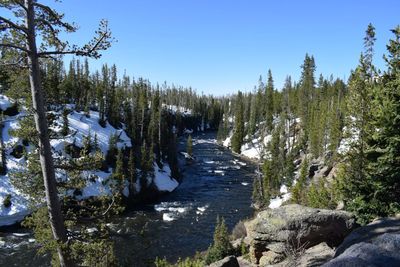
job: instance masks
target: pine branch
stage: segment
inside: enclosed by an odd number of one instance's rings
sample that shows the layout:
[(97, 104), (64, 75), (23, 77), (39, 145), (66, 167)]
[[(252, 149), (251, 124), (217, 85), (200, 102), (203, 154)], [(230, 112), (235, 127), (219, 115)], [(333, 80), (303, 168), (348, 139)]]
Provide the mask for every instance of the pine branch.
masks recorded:
[(28, 53), (30, 52), (27, 49), (17, 45), (4, 43), (0, 43), (0, 47), (6, 47), (22, 51)]
[(2, 30), (7, 29), (14, 29), (20, 31), (21, 31), (26, 34), (28, 34), (28, 32), (27, 28), (21, 25), (19, 25), (13, 22), (12, 21), (1, 16), (0, 17), (0, 22), (7, 24), (9, 26), (3, 27), (5, 26), (2, 26)]

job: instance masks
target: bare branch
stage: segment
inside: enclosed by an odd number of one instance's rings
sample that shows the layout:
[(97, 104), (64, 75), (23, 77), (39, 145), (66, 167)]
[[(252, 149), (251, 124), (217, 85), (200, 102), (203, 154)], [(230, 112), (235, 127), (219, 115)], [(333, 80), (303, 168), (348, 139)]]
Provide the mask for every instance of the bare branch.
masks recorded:
[[(28, 33), (28, 31), (26, 27), (19, 25), (13, 22), (12, 21), (1, 16), (0, 17), (0, 22), (2, 22), (9, 25), (7, 26), (9, 27), (5, 27), (6, 28), (10, 28), (21, 31), (26, 34)], [(4, 27), (4, 26), (2, 27), (3, 29)]]
[(0, 43), (0, 47), (6, 47), (19, 50), (24, 52), (29, 53), (29, 51), (25, 48), (21, 47), (17, 45), (5, 43)]

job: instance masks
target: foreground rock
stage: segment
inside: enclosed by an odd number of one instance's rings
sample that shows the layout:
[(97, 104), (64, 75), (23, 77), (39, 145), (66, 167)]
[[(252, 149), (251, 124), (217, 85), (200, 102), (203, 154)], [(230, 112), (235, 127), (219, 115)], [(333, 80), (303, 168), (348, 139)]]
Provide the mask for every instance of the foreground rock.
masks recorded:
[(387, 267), (394, 266), (400, 266), (400, 218), (386, 218), (375, 221), (366, 226), (360, 228), (352, 232), (337, 249), (335, 253), (335, 258), (323, 266), (327, 266), (325, 267), (342, 266), (383, 266)]
[(240, 267), (237, 258), (234, 256), (229, 256), (219, 261), (213, 263), (208, 267)]
[(311, 208), (295, 204), (291, 204), (272, 210), (266, 210), (259, 212), (256, 218), (245, 223), (247, 234), (245, 240), (250, 246), (250, 258), (253, 263), (264, 265), (275, 264), (283, 261), (290, 254), (296, 254), (309, 248), (324, 242), (330, 247), (337, 247), (343, 240), (353, 229), (357, 227), (354, 216), (348, 212), (329, 210)]

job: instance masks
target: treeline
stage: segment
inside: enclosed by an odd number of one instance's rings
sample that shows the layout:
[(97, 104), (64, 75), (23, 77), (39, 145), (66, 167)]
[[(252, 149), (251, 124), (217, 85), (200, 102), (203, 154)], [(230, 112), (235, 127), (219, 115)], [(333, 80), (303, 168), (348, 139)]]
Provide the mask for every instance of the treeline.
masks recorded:
[[(273, 82), (272, 71), (268, 72), (266, 82), (260, 77), (258, 88), (250, 93), (239, 93), (224, 101), (224, 116), (219, 128), (219, 140), (223, 140), (232, 134), (231, 146), (234, 151), (240, 153), (242, 145), (251, 142), (256, 136), (262, 145), (259, 151), (262, 164), (262, 178), (255, 179), (253, 200), (262, 206), (268, 204), (271, 197), (278, 196), (281, 184), (291, 187), (291, 201), (316, 207), (335, 208), (338, 203), (344, 203), (344, 208), (355, 213), (361, 223), (365, 223), (376, 217), (397, 214), (400, 210), (400, 131), (399, 115), (400, 111), (400, 26), (393, 29), (394, 38), (389, 41), (384, 59), (388, 68), (382, 71), (377, 69), (373, 63), (375, 36), (375, 28), (369, 24), (364, 41), (364, 51), (360, 57), (359, 65), (352, 71), (348, 81), (320, 76), (316, 78), (316, 65), (313, 56), (306, 55), (301, 68), (301, 79), (294, 83), (289, 75), (282, 90), (276, 90)], [(332, 182), (327, 182), (325, 178), (315, 181), (310, 180), (310, 168), (311, 162), (319, 159), (324, 163), (328, 170), (337, 167), (336, 179)], [(299, 172), (297, 182), (293, 185), (295, 168)], [(341, 146), (345, 151), (338, 151)]]
[[(116, 66), (103, 65), (100, 71), (90, 72), (88, 60), (72, 59), (66, 71), (62, 60), (43, 60), (41, 67), (41, 77), (47, 105), (49, 110), (68, 104), (75, 104), (74, 110), (88, 114), (90, 110), (99, 112), (99, 125), (105, 126), (106, 121), (116, 128), (124, 128), (131, 139), (134, 146), (136, 162), (138, 168), (144, 169), (149, 158), (153, 158), (161, 167), (163, 162), (168, 162), (172, 168), (174, 177), (178, 177), (176, 136), (183, 134), (186, 129), (197, 131), (207, 126), (212, 129), (216, 129), (221, 118), (223, 111), (219, 100), (211, 96), (199, 95), (191, 88), (170, 86), (165, 83), (153, 85), (150, 81), (142, 78), (134, 79), (124, 74), (119, 78)], [(2, 86), (2, 92), (19, 100), (23, 98), (29, 102), (28, 77), (24, 70), (2, 68), (0, 72), (2, 73), (0, 82)], [(108, 158), (110, 165), (115, 166), (117, 159), (116, 154)], [(123, 157), (130, 154), (126, 152)], [(142, 156), (142, 152), (148, 154)], [(143, 165), (139, 159), (143, 159)]]
[(266, 82), (260, 77), (258, 85), (251, 93), (239, 93), (224, 101), (224, 117), (220, 124), (218, 135), (219, 140), (224, 140), (233, 131), (231, 143), (233, 151), (240, 153), (242, 145), (251, 142), (256, 136), (260, 139), (262, 145), (259, 149), (259, 156), (264, 159), (262, 169), (264, 178), (260, 181), (255, 180), (255, 200), (266, 204), (270, 198), (278, 194), (281, 183), (291, 187), (294, 176), (294, 159), (301, 153), (311, 153), (314, 158), (326, 156), (333, 160), (342, 137), (342, 130), (344, 126), (345, 112), (345, 99), (347, 92), (347, 87), (344, 81), (320, 75), (318, 80), (315, 76), (316, 67), (314, 57), (307, 54), (301, 67), (301, 77), (299, 82), (294, 82), (290, 76), (287, 77), (283, 88), (279, 90), (275, 88), (271, 69), (268, 71)]

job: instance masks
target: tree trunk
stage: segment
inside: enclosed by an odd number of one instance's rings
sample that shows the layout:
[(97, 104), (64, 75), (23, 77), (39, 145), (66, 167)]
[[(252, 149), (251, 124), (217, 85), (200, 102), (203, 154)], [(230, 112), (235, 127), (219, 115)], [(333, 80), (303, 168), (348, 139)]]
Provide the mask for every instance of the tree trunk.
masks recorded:
[(29, 70), (29, 74), (35, 123), (39, 138), (39, 147), (40, 161), (45, 189), (47, 206), (49, 215), (49, 220), (54, 238), (59, 244), (57, 250), (61, 266), (73, 266), (72, 262), (68, 259), (67, 253), (64, 246), (68, 240), (67, 237), (56, 185), (55, 173), (51, 149), (48, 132), (48, 128), (41, 82), (38, 56), (37, 53), (35, 29), (35, 17), (33, 0), (25, 0), (25, 6), (27, 10), (25, 25), (28, 30), (27, 39), (28, 60)]

